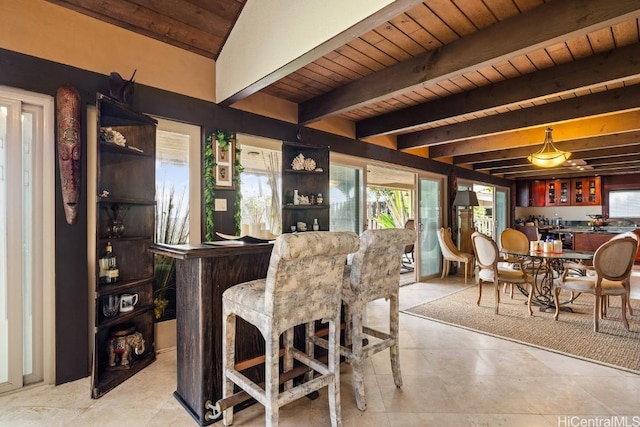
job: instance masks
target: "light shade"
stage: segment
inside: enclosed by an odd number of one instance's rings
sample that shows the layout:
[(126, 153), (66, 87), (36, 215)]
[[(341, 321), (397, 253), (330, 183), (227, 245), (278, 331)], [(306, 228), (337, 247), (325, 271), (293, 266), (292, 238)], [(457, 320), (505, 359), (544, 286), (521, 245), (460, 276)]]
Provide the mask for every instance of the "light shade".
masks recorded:
[(475, 192), (470, 190), (463, 190), (457, 192), (452, 206), (480, 206)]
[(557, 149), (553, 143), (552, 136), (552, 128), (548, 127), (545, 132), (545, 140), (541, 149), (527, 157), (527, 160), (534, 165), (542, 167), (554, 167), (562, 164), (571, 157), (571, 153)]

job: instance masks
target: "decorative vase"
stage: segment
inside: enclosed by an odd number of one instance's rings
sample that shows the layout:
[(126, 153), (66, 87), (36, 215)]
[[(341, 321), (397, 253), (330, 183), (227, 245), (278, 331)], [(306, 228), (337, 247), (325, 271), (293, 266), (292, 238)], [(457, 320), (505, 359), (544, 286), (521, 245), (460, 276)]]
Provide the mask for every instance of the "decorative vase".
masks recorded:
[(119, 238), (123, 235), (125, 228), (124, 224), (123, 224), (122, 220), (118, 219), (113, 219), (107, 226), (106, 233), (109, 238)]
[[(105, 230), (108, 238), (120, 238), (124, 234), (125, 228), (123, 220), (128, 208), (121, 206), (117, 204), (113, 204), (110, 208), (106, 208), (110, 218)], [(109, 210), (113, 211), (113, 215), (109, 213)]]

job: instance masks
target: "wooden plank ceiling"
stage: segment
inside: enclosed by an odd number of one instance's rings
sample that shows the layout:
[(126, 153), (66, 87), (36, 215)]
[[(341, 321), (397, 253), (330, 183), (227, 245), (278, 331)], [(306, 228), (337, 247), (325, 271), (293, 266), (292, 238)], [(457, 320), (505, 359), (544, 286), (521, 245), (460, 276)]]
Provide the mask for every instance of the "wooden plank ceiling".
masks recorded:
[[(413, 6), (383, 24), (366, 30), (357, 38), (262, 88), (259, 83), (242, 91), (245, 96), (258, 91), (299, 104), (299, 123), (308, 124), (328, 117), (338, 117), (355, 122), (357, 139), (383, 135), (396, 135), (398, 149), (405, 150), (427, 147), (431, 158), (511, 179), (542, 178), (640, 173), (640, 1), (632, 0), (428, 0)], [(208, 57), (216, 59), (246, 0), (49, 0), (75, 10)], [(532, 167), (525, 157), (542, 146), (545, 128), (551, 126), (557, 147), (571, 152), (575, 164), (549, 169)]]

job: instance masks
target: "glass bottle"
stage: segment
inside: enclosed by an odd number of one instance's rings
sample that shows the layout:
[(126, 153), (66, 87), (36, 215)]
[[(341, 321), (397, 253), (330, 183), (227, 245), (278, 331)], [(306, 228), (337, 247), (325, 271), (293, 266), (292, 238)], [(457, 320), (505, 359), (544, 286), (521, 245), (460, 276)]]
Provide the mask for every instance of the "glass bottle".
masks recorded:
[(119, 270), (117, 265), (117, 261), (115, 253), (113, 251), (112, 244), (107, 241), (105, 253), (100, 257), (99, 261), (100, 269), (100, 276), (104, 281), (106, 283), (115, 283), (119, 278)]
[(317, 218), (314, 218), (313, 226), (312, 227), (314, 231), (318, 231), (319, 229), (319, 224)]

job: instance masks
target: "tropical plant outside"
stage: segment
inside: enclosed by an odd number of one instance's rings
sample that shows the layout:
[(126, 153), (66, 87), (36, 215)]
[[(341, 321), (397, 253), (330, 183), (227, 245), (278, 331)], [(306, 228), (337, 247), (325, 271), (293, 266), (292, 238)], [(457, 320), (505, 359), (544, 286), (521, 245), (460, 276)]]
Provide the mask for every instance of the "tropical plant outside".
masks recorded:
[[(184, 191), (178, 196), (174, 187), (162, 183), (161, 187), (157, 189), (156, 222), (156, 243), (181, 244), (187, 242), (189, 234), (189, 208)], [(156, 320), (162, 319), (170, 302), (169, 293), (175, 294), (176, 277), (175, 270), (175, 258), (155, 254), (154, 272), (155, 276), (154, 293), (155, 316)]]
[(374, 196), (374, 219), (381, 228), (403, 228), (408, 219), (411, 218), (411, 208), (410, 193), (406, 190), (385, 188), (381, 187), (369, 187), (369, 193)]

